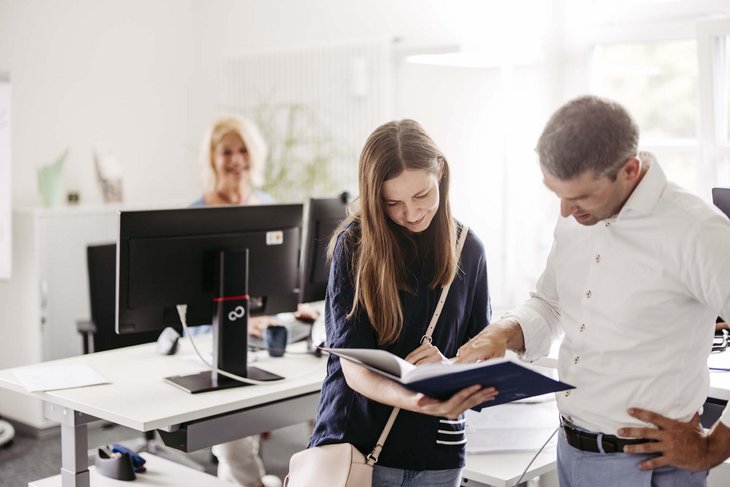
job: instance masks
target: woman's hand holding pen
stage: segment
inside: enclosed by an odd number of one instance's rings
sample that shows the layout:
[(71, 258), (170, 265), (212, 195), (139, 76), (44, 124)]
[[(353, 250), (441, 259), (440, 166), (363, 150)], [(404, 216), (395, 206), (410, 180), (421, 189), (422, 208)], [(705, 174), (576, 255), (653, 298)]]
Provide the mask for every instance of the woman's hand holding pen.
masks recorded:
[[(486, 401), (492, 400), (498, 395), (498, 391), (492, 387), (486, 388), (476, 385), (461, 390), (446, 401), (441, 401), (419, 393), (414, 396), (416, 408), (421, 413), (453, 419), (468, 409)], [(451, 363), (442, 353), (439, 349), (428, 341), (424, 341), (419, 347), (406, 356), (405, 360), (417, 366), (432, 363)]]
[(421, 345), (406, 356), (405, 359), (408, 362), (418, 366), (428, 363), (449, 363), (448, 359), (442, 354), (439, 349), (428, 341), (424, 341)]

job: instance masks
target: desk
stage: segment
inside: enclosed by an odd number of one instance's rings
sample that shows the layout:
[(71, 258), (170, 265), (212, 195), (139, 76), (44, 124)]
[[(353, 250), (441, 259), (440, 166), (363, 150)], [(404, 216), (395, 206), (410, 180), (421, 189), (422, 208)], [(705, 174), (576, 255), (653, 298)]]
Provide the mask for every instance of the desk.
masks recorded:
[[(730, 371), (714, 371), (710, 370), (710, 389), (708, 397), (727, 401), (730, 401)], [(709, 367), (714, 368), (721, 368), (730, 369), (730, 351), (723, 351), (725, 352), (711, 354), (708, 360)]]
[[(54, 361), (45, 364), (87, 363), (110, 380), (111, 384), (66, 390), (31, 394), (45, 401), (46, 415), (62, 424), (62, 462), (61, 477), (63, 486), (88, 486), (87, 451), (86, 424), (101, 419), (142, 431), (161, 429), (174, 437), (178, 447), (190, 451), (210, 445), (304, 421), (313, 417), (325, 371), (326, 360), (307, 355), (289, 354), (280, 359), (266, 358), (257, 362), (257, 366), (287, 377), (301, 376), (293, 380), (264, 386), (252, 386), (193, 395), (188, 394), (162, 381), (165, 376), (198, 372), (205, 368), (191, 356), (189, 345), (185, 339), (176, 356), (160, 356), (155, 352), (154, 343)], [(532, 456), (531, 452), (510, 452), (506, 453), (468, 454), (463, 477), (469, 481), (507, 487), (513, 485)], [(531, 467), (524, 481), (554, 469), (555, 449), (548, 446)], [(711, 397), (725, 400), (730, 399), (730, 373), (711, 373)], [(0, 371), (0, 388), (28, 394), (15, 378), (11, 369)], [(711, 366), (730, 366), (730, 353), (710, 357)], [(205, 348), (206, 338), (198, 336), (197, 341)]]
[[(496, 487), (515, 487), (523, 471), (534, 455), (533, 450), (524, 452), (505, 452), (481, 454), (467, 454), (466, 465), (463, 471), (462, 485), (471, 486), (486, 485)], [(554, 438), (549, 445), (538, 456), (523, 477), (522, 482), (526, 482), (531, 479), (555, 470), (556, 466), (556, 444)]]
[[(467, 448), (466, 465), (464, 469), (462, 485), (466, 487), (475, 487), (486, 485), (497, 487), (508, 487), (515, 486), (524, 472), (523, 482), (555, 470), (556, 458), (557, 432), (550, 438), (558, 424), (558, 412), (554, 397), (545, 395), (542, 402), (529, 402), (504, 404), (483, 410), (479, 415), (470, 411), (466, 413)], [(540, 447), (550, 437), (549, 442), (526, 471), (524, 471)]]
[[(88, 487), (90, 483), (87, 462), (87, 424), (102, 419), (140, 431), (159, 429), (169, 431), (188, 451), (293, 424), (313, 418), (326, 368), (326, 360), (309, 355), (288, 354), (282, 358), (264, 358), (256, 362), (257, 367), (294, 379), (265, 385), (250, 386), (192, 395), (164, 382), (163, 377), (198, 372), (207, 368), (191, 355), (192, 351), (187, 340), (182, 340), (178, 355), (164, 356), (155, 353), (155, 343), (47, 362), (43, 365), (86, 363), (109, 380), (110, 384), (31, 394), (44, 401), (45, 416), (61, 423), (62, 459), (61, 477), (63, 487)], [(0, 387), (26, 394), (25, 390), (17, 381), (11, 369), (0, 371)], [(210, 349), (210, 337), (197, 337), (196, 341), (203, 350)], [(305, 351), (305, 343), (292, 345), (291, 350)]]

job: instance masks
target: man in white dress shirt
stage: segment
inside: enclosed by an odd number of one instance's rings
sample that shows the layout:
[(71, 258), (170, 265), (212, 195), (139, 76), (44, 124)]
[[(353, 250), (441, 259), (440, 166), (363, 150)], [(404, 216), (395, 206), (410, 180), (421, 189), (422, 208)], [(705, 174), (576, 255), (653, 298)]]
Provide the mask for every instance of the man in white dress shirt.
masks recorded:
[(528, 301), (489, 326), (459, 350), (458, 361), (466, 362), (501, 356), (510, 348), (530, 362), (548, 354), (552, 341), (563, 335), (558, 361), (560, 379), (577, 387), (557, 395), (562, 427), (558, 445), (558, 473), (561, 487), (632, 485), (657, 486), (705, 486), (707, 469), (694, 472), (683, 468), (667, 467), (655, 470), (640, 465), (658, 454), (627, 455), (623, 447), (645, 447), (654, 437), (643, 431), (638, 437), (618, 436), (620, 427), (646, 427), (646, 423), (628, 414), (630, 407), (653, 410), (698, 432), (699, 414), (709, 389), (708, 361), (716, 316), (730, 316), (730, 223), (700, 199), (668, 181), (652, 155), (638, 152), (639, 129), (624, 108), (609, 100), (588, 96), (569, 101), (551, 117), (536, 146), (546, 186), (560, 198), (561, 215), (555, 228), (553, 245), (544, 271)]

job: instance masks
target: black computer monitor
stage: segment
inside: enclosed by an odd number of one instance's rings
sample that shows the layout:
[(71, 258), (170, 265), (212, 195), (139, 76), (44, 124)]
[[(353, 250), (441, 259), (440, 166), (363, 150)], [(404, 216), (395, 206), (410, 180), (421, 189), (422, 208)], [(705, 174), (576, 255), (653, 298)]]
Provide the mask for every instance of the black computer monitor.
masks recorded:
[(326, 257), (327, 248), (331, 237), (336, 228), (346, 216), (348, 198), (346, 192), (337, 198), (310, 199), (307, 208), (307, 219), (305, 241), (303, 249), (301, 293), (300, 302), (324, 301), (329, 274), (329, 264)]
[(713, 203), (726, 215), (730, 218), (730, 188), (716, 187), (712, 189)]
[[(284, 205), (203, 207), (170, 210), (120, 211), (117, 249), (117, 334), (161, 328), (179, 323), (176, 305), (187, 304), (187, 324), (213, 323), (214, 331), (214, 361), (219, 369), (258, 380), (272, 380), (278, 377), (246, 365), (247, 343), (247, 322), (249, 314), (269, 314), (296, 310), (299, 296), (299, 262), (303, 208), (301, 204)], [(244, 385), (216, 374), (204, 373), (193, 376), (169, 378), (174, 384), (192, 392)]]

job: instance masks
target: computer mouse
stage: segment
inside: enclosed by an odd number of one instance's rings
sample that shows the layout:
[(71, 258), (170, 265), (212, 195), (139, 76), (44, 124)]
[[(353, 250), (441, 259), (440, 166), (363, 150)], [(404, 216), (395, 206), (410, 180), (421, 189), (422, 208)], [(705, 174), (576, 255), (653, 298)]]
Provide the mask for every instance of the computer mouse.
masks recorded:
[(158, 353), (162, 355), (171, 355), (176, 353), (180, 336), (178, 332), (173, 327), (167, 327), (162, 332), (158, 338), (156, 344)]

